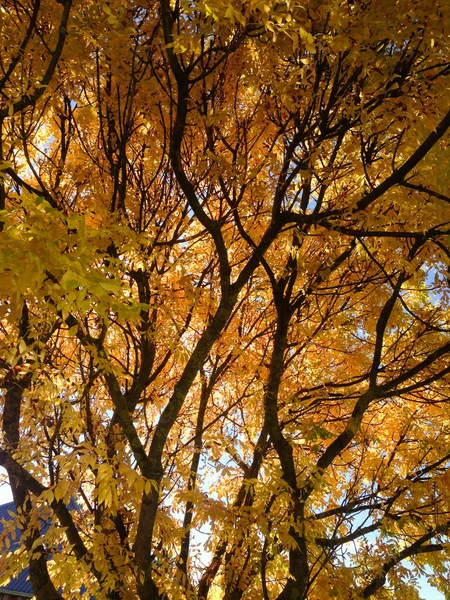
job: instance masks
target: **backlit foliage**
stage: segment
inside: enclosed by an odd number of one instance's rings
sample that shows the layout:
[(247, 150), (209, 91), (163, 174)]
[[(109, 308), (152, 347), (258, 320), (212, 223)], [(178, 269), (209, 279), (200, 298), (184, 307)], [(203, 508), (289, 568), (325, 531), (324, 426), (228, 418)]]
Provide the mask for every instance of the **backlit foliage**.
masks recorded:
[(0, 568), (4, 582), (28, 564), (37, 600), (82, 598), (160, 600), (296, 600), (420, 598), (418, 579), (427, 572), (438, 589), (447, 590), (450, 517), (449, 159), (450, 5), (445, 0), (281, 0), (159, 0), (3, 0), (0, 10), (0, 354), (2, 423), (0, 463), (8, 471), (23, 542), (15, 554), (8, 551), (14, 526), (4, 528)]

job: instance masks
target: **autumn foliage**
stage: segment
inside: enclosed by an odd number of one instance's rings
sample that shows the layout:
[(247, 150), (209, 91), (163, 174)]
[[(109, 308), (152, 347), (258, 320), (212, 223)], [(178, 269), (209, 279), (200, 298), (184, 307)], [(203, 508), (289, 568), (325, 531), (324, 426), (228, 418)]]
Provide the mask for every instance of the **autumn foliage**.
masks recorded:
[(0, 342), (1, 410), (0, 459), (12, 488), (23, 545), (14, 554), (7, 550), (14, 527), (4, 528), (0, 564), (1, 584), (28, 564), (36, 599), (244, 600), (419, 599), (418, 577), (427, 573), (441, 592), (449, 588), (450, 476), (449, 152), (450, 4), (444, 0), (246, 0), (73, 0), (2, 0), (0, 11)]

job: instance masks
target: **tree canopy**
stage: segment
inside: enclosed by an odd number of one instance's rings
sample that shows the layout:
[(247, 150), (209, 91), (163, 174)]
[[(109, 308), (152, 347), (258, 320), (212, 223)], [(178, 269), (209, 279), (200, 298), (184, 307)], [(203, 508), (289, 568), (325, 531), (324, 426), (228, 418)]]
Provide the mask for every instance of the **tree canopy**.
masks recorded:
[[(3, 529), (0, 572), (6, 580), (28, 565), (36, 599), (242, 600), (419, 599), (419, 576), (433, 572), (433, 584), (443, 591), (449, 588), (450, 478), (449, 152), (450, 4), (444, 0), (118, 0), (3, 0), (0, 9), (0, 337), (1, 413), (0, 460), (11, 485), (18, 517)], [(7, 552), (16, 527), (22, 531), (20, 550)]]

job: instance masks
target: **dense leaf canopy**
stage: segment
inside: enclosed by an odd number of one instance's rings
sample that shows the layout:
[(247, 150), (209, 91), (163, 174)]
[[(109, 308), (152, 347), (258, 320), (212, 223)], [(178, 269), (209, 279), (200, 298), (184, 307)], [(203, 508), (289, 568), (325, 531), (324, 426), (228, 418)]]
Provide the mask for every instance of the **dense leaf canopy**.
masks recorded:
[(0, 463), (7, 471), (22, 532), (20, 551), (8, 552), (10, 527), (4, 526), (0, 570), (5, 581), (28, 564), (37, 600), (96, 596), (97, 600), (236, 600), (419, 599), (419, 577), (427, 572), (441, 591), (449, 588), (450, 478), (449, 152), (450, 6), (446, 0), (113, 0), (3, 0), (0, 9), (0, 358), (2, 424)]

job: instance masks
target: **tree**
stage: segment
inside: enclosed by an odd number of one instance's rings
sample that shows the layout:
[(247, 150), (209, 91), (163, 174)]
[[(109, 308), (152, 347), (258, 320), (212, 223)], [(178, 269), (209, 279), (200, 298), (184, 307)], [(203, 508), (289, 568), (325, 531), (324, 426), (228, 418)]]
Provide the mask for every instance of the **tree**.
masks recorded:
[(418, 598), (418, 577), (431, 568), (436, 586), (445, 591), (450, 521), (449, 385), (450, 379), (449, 298), (449, 144), (450, 6), (444, 1), (331, 0), (327, 2), (182, 0), (140, 3), (136, 1), (6, 0), (2, 3), (0, 106), (0, 251), (2, 414), (0, 464), (7, 470), (22, 532), (21, 552), (8, 555), (6, 526), (0, 569), (6, 579), (28, 564), (37, 600), (94, 596), (98, 599), (176, 600)]

